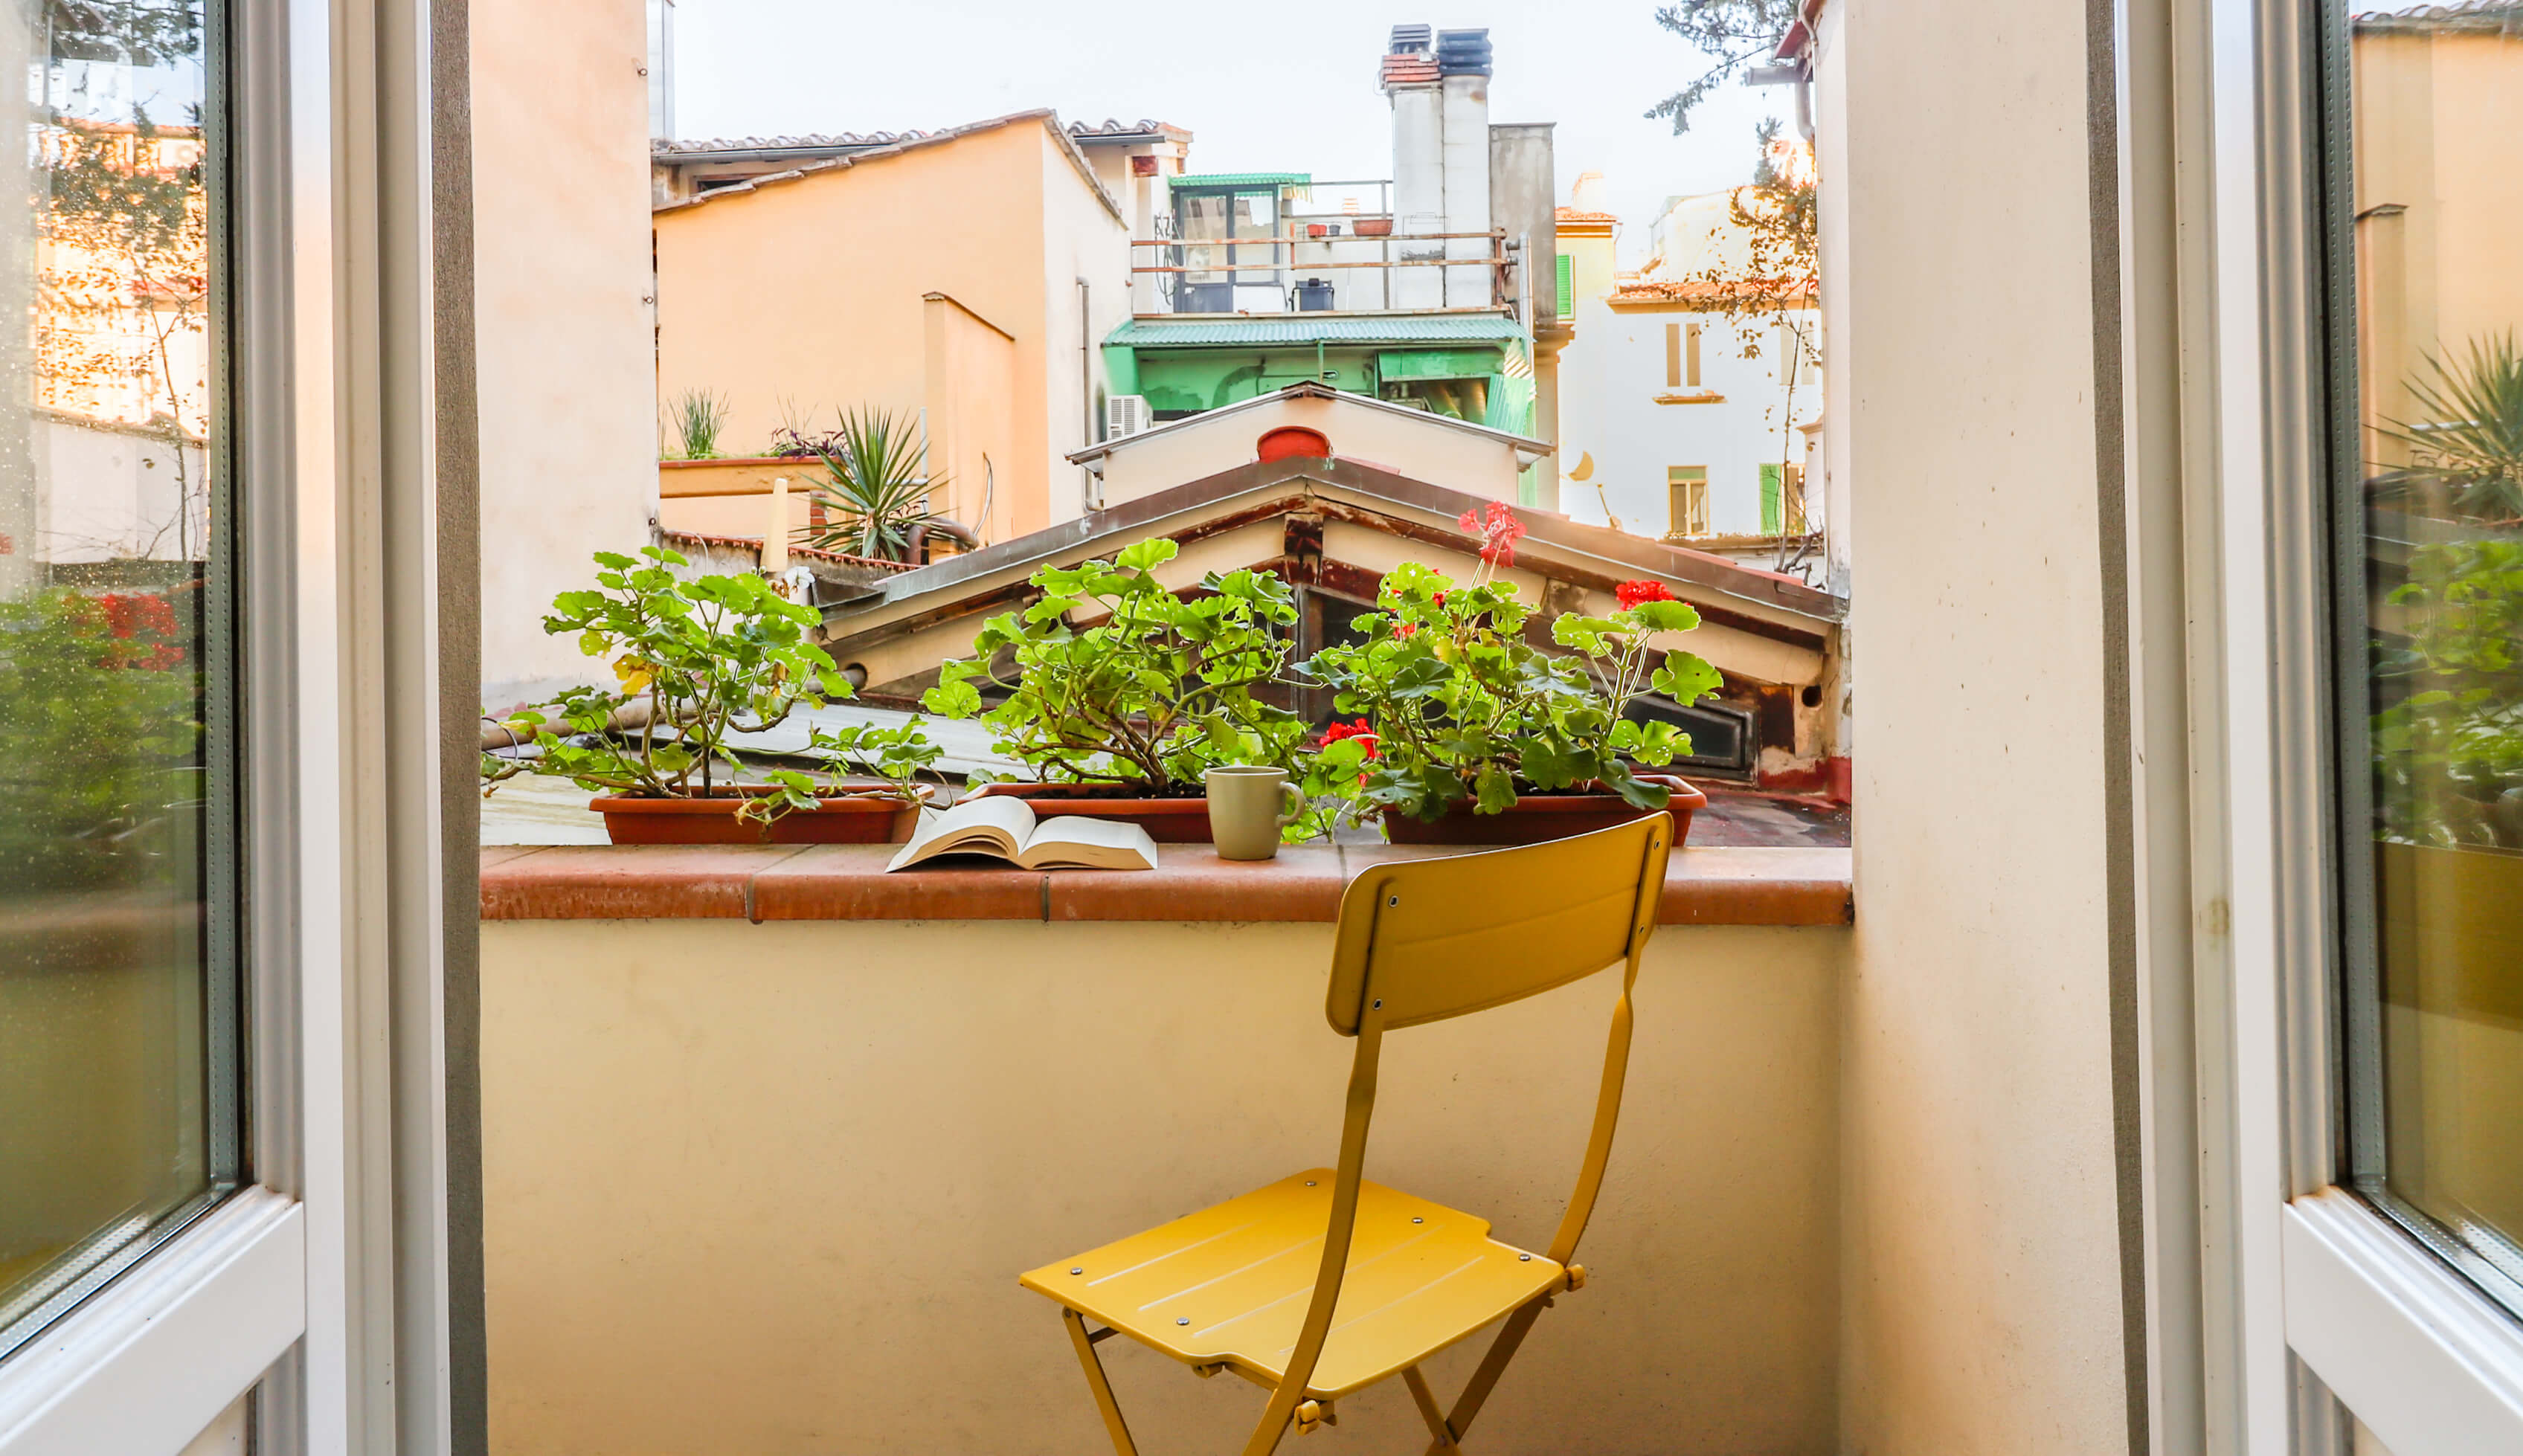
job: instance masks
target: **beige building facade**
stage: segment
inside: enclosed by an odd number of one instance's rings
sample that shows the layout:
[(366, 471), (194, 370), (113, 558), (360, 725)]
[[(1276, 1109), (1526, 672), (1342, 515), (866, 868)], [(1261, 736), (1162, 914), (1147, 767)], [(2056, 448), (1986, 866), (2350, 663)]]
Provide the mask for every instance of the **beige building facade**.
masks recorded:
[(657, 393), (668, 401), (693, 390), (726, 399), (725, 453), (756, 454), (784, 425), (829, 430), (841, 410), (880, 409), (925, 429), (932, 508), (972, 529), (987, 543), (1078, 516), (1088, 505), (1086, 474), (1064, 457), (1093, 443), (1107, 388), (1097, 343), (1127, 315), (1127, 214), (1055, 116), (1038, 110), (728, 182), (655, 207)]
[[(605, 672), (570, 639), (547, 636), (541, 623), (556, 591), (587, 586), (594, 550), (633, 551), (648, 543), (656, 507), (656, 407), (650, 270), (646, 238), (647, 29), (643, 0), (598, 0), (563, 8), (522, 0), (487, 0), (470, 12), (474, 148), (474, 276), (480, 439), (482, 676), (486, 708), (496, 711)], [(534, 146), (502, 145), (492, 139), (534, 136)]]

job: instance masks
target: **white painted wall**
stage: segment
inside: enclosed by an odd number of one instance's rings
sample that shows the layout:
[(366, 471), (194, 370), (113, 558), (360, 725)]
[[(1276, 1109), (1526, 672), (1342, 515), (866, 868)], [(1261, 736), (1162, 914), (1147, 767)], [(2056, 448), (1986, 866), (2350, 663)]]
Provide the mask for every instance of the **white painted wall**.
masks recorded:
[(561, 7), (535, 0), (477, 0), (471, 12), (477, 329), (481, 459), (483, 688), (486, 707), (502, 708), (605, 671), (568, 639), (546, 637), (540, 620), (557, 590), (589, 585), (592, 552), (646, 545), (655, 505), (657, 415), (649, 228), (647, 22), (643, 0), (587, 0)]
[[(1751, 535), (1761, 530), (1760, 465), (1803, 460), (1802, 436), (1791, 429), (1822, 414), (1825, 394), (1809, 363), (1790, 402), (1779, 369), (1784, 356), (1773, 329), (1758, 329), (1759, 357), (1743, 359), (1744, 336), (1720, 315), (1658, 307), (1612, 307), (1599, 297), (1577, 302), (1576, 340), (1560, 353), (1560, 466), (1563, 476), (1583, 456), (1592, 456), (1594, 471), (1590, 481), (1562, 480), (1560, 507), (1576, 520), (1607, 525), (1606, 505), (1626, 532), (1659, 538), (1669, 530), (1667, 467), (1698, 465), (1708, 470), (1712, 532), (1722, 535)], [(1666, 325), (1702, 325), (1700, 387), (1667, 386)], [(1717, 402), (1659, 403), (1656, 397), (1679, 393), (1716, 395)], [(1808, 308), (1793, 315), (1818, 331), (1820, 314)]]
[(128, 427), (45, 413), (35, 416), (35, 554), (53, 563), (99, 562), (123, 557), (169, 561), (203, 558), (210, 525), (207, 454), (201, 446), (183, 445)]
[(1919, 1), (1845, 7), (1845, 80), (1825, 106), (1849, 123), (1823, 167), (1844, 177), (1846, 313), (1832, 345), (1845, 371), (1849, 449), (1833, 460), (1852, 473), (1852, 617), (1865, 645), (1865, 691), (1855, 698), (1857, 926), (1843, 1019), (1841, 1450), (1883, 1454), (2127, 1451), (2106, 878), (2104, 618), (2100, 559), (2087, 128), (2087, 15), (2080, 0)]

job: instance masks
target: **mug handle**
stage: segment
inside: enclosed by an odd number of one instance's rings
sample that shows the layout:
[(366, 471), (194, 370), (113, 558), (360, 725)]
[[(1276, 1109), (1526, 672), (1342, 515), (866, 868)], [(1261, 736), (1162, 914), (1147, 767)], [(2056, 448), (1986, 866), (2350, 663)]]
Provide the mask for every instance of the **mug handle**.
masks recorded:
[(1284, 809), (1275, 822), (1282, 828), (1302, 818), (1308, 805), (1301, 787), (1297, 783), (1283, 778), (1280, 785)]

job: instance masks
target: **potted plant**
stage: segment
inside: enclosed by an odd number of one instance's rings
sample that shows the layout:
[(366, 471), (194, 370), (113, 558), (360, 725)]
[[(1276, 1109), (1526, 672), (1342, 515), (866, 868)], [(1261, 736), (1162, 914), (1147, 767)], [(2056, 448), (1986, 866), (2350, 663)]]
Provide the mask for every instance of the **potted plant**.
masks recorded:
[(803, 433), (791, 423), (775, 446), (775, 452), (810, 454), (823, 468), (826, 478), (813, 484), (814, 495), (823, 508), (825, 524), (810, 533), (813, 546), (871, 559), (916, 562), (915, 541), (921, 527), (943, 521), (928, 508), (932, 493), (944, 489), (946, 477), (927, 472), (925, 445), (913, 422), (884, 410), (841, 412), (836, 429), (822, 435)]
[[(1057, 801), (1057, 813), (1136, 821), (1161, 842), (1204, 842), (1209, 835), (1202, 773), (1214, 766), (1277, 765), (1296, 776), (1305, 728), (1295, 713), (1263, 701), (1255, 690), (1279, 679), (1291, 650), (1282, 631), (1297, 619), (1291, 591), (1276, 577), (1247, 569), (1204, 578), (1198, 594), (1185, 599), (1151, 574), (1179, 548), (1162, 538), (1127, 546), (1114, 560), (1037, 571), (1030, 583), (1042, 595), (1023, 610), (992, 618), (976, 637), (972, 658), (947, 662), (922, 701), (940, 715), (984, 723), (1000, 750), (1023, 763), (1040, 782), (991, 783), (981, 791)], [(993, 706), (982, 695), (984, 685), (1006, 695)], [(1014, 676), (1000, 674), (1003, 653)]]
[[(853, 695), (828, 652), (806, 638), (817, 613), (785, 599), (755, 573), (678, 578), (686, 557), (654, 545), (635, 556), (597, 552), (597, 587), (558, 593), (545, 630), (576, 634), (586, 654), (609, 659), (621, 688), (580, 687), (564, 693), (547, 714), (528, 710), (507, 723), (540, 751), (534, 760), (484, 753), (485, 794), (518, 772), (562, 776), (600, 796), (592, 802), (614, 843), (881, 842), (907, 837), (925, 793), (910, 780), (938, 755), (911, 726), (903, 729), (857, 728), (812, 735), (827, 773), (772, 768), (743, 782), (746, 768), (729, 741), (734, 734), (767, 731), (797, 711)], [(839, 783), (838, 774), (853, 767), (886, 780), (879, 790)]]
[(1649, 688), (1687, 705), (1720, 685), (1718, 672), (1692, 653), (1653, 649), (1651, 637), (1695, 628), (1698, 614), (1657, 582), (1623, 583), (1611, 616), (1561, 614), (1551, 622), (1551, 638), (1565, 653), (1546, 653), (1524, 635), (1529, 612), (1512, 585), (1495, 579), (1524, 530), (1504, 506), (1493, 504), (1484, 518), (1467, 513), (1460, 524), (1483, 540), (1482, 568), (1463, 586), (1417, 562), (1399, 566), (1380, 583), (1376, 611), (1356, 620), (1364, 640), (1321, 650), (1301, 671), (1334, 690), (1336, 711), (1360, 718), (1332, 728), (1307, 763), (1307, 792), (1342, 801), (1344, 818), (1379, 817), (1396, 843), (1526, 843), (1557, 838), (1661, 810), (1675, 817), (1679, 843), (1705, 796), (1678, 777), (1641, 773), (1637, 766), (1662, 767), (1690, 751), (1690, 738), (1671, 724), (1625, 718), (1627, 704)]

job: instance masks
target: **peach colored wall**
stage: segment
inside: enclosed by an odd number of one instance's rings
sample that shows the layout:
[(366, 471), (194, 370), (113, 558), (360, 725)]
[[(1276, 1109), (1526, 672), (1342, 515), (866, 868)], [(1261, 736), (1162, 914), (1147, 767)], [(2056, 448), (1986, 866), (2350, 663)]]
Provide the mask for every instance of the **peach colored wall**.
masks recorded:
[[(2523, 236), (2523, 177), (2513, 164), (2517, 136), (2523, 136), (2523, 36), (2449, 30), (2428, 34), (2370, 32), (2357, 35), (2353, 52), (2356, 92), (2355, 161), (2361, 322), (2361, 371), (2367, 424), (2426, 417), (2406, 387), (2410, 379), (2433, 380), (2429, 357), (2463, 360), (2475, 339), (2505, 335), (2523, 323), (2523, 270), (2514, 265), (2515, 239)], [(2366, 448), (2379, 463), (2407, 463), (2406, 446), (2369, 428)]]
[[(980, 450), (988, 448), (1004, 506), (993, 510), (1001, 535), (1032, 531), (1074, 511), (1073, 468), (1056, 458), (1080, 441), (1072, 272), (1120, 273), (1124, 234), (1041, 122), (1024, 121), (655, 214), (659, 285), (658, 389), (665, 399), (692, 387), (728, 395), (732, 409), (725, 437), (733, 449), (756, 449), (783, 421), (783, 403), (828, 427), (835, 408), (872, 405), (909, 416), (950, 408), (960, 419), (947, 445), (956, 458), (949, 501), (967, 514), (979, 506)], [(929, 294), (943, 294), (1006, 342), (984, 348), (959, 323), (932, 354)], [(1048, 408), (1055, 397), (1067, 399), (1056, 419)]]
[(482, 678), (494, 709), (603, 669), (567, 638), (547, 636), (540, 624), (556, 591), (589, 586), (595, 550), (632, 551), (647, 542), (656, 488), (657, 403), (649, 296), (646, 22), (642, 0), (593, 0), (561, 7), (538, 0), (477, 0), (471, 13), (476, 328), (480, 439)]
[[(1111, 1450), (1053, 1306), (1017, 1287), (1016, 1273), (1331, 1158), (1350, 1046), (1322, 1021), (1331, 926), (984, 922), (781, 924), (691, 921), (484, 923), (483, 1090), (492, 1450), (507, 1456), (871, 1453), (1082, 1456)], [(1665, 927), (1648, 947), (1620, 1140), (1581, 1256), (1594, 1278), (1541, 1320), (1472, 1433), (1472, 1450), (1819, 1456), (1833, 1449), (1835, 1004), (1845, 930)], [(1591, 1110), (1613, 986), (1599, 976), (1493, 1012), (1398, 1034), (1387, 1043), (1368, 1175), (1493, 1218), (1502, 1240), (1547, 1241), (1573, 1179)], [(1262, 1397), (1241, 1380), (1206, 1380), (1123, 1339), (1101, 1346), (1143, 1451), (1231, 1451), (1249, 1432)], [(1339, 1428), (1305, 1439), (1308, 1450), (1418, 1451), (1427, 1437), (1398, 1381), (1341, 1402)], [(1430, 1361), (1431, 1381), (1450, 1398), (1484, 1347), (1478, 1339)]]
[(945, 294), (932, 294), (924, 301), (924, 342), (931, 471), (945, 481), (931, 506), (981, 532), (985, 545), (1020, 534), (1021, 503), (1026, 498), (1025, 464), (1013, 448), (1015, 413), (1006, 403), (1017, 396), (1020, 379), (1017, 345), (1009, 335)]
[(1295, 399), (1261, 404), (1212, 421), (1196, 417), (1166, 432), (1119, 447), (1106, 459), (1104, 493), (1107, 504), (1119, 504), (1255, 461), (1260, 436), (1285, 424), (1321, 430), (1338, 455), (1381, 466), (1411, 478), (1512, 504), (1517, 498), (1517, 463), (1512, 446), (1428, 421), (1328, 399)]

